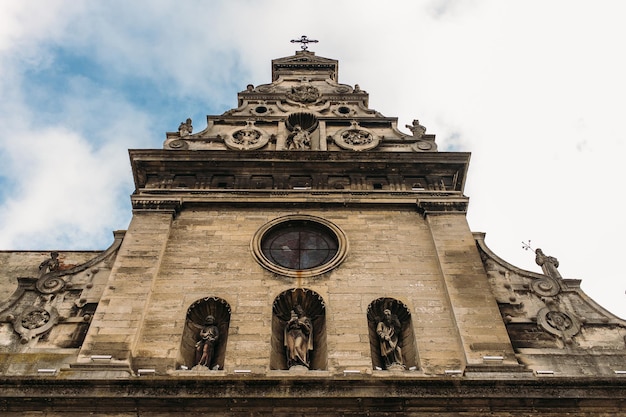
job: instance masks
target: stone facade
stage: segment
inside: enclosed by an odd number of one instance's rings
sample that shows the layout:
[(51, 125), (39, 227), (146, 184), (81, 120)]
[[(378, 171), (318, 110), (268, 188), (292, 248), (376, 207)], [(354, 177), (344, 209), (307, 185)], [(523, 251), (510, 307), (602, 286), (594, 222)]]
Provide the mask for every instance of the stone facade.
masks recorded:
[(208, 116), (207, 128), (195, 134), (189, 118), (174, 132), (168, 133), (162, 150), (130, 150), (136, 190), (131, 197), (134, 215), (126, 232), (115, 232), (113, 245), (104, 252), (0, 252), (2, 288), (0, 303), (0, 409), (3, 415), (77, 415), (130, 416), (144, 415), (311, 416), (614, 416), (626, 414), (626, 323), (598, 306), (581, 291), (578, 281), (560, 277), (557, 260), (536, 250), (543, 274), (521, 270), (500, 259), (484, 245), (484, 235), (470, 232), (465, 216), (469, 199), (462, 193), (469, 162), (468, 153), (438, 152), (435, 140), (416, 119), (404, 134), (391, 119), (368, 107), (368, 94), (358, 87), (338, 83), (337, 62), (304, 50), (272, 62), (272, 83), (240, 91), (238, 107), (219, 116)]

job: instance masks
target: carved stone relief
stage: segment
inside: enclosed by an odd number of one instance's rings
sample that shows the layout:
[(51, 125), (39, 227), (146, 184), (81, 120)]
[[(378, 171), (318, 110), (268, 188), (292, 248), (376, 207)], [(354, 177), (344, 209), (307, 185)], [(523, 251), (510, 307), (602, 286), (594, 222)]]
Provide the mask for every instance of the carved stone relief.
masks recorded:
[(172, 149), (179, 150), (185, 150), (189, 148), (189, 145), (187, 141), (183, 140), (173, 140), (168, 143), (168, 147)]
[(420, 140), (411, 145), (411, 147), (413, 150), (418, 152), (423, 151), (427, 151), (436, 150), (436, 145), (431, 141), (426, 141)]
[(338, 146), (344, 149), (359, 151), (369, 150), (374, 148), (379, 145), (380, 139), (373, 132), (368, 129), (360, 127), (359, 122), (353, 121), (350, 127), (338, 131), (333, 135), (333, 139)]
[(545, 307), (540, 310), (537, 315), (537, 324), (544, 330), (562, 339), (567, 343), (571, 343), (572, 337), (579, 333), (581, 326), (578, 320), (572, 315), (553, 309), (549, 307)]
[(252, 150), (261, 148), (267, 144), (269, 140), (269, 135), (262, 130), (256, 127), (254, 121), (248, 120), (245, 127), (239, 127), (233, 130), (229, 134), (224, 137), (224, 141), (227, 146), (233, 149), (240, 150)]
[(18, 316), (12, 320), (14, 329), (20, 336), (20, 342), (24, 344), (28, 343), (30, 340), (43, 334), (50, 330), (53, 326), (57, 324), (59, 315), (55, 307), (49, 306), (42, 307), (31, 307), (26, 309)]
[(59, 253), (53, 251), (48, 258), (39, 264), (39, 277), (26, 277), (18, 278), (18, 287), (11, 297), (0, 303), (0, 321), (8, 324), (12, 330), (6, 327), (0, 336), (0, 350), (19, 351), (23, 349), (44, 348), (48, 349), (61, 348), (75, 348), (80, 346), (85, 335), (103, 289), (103, 283), (108, 277), (106, 271), (110, 271), (110, 266), (122, 241), (123, 233), (117, 233), (113, 245), (94, 258), (80, 265), (64, 264)]
[(302, 83), (304, 84), (292, 87), (291, 91), (287, 92), (286, 96), (289, 100), (294, 101), (300, 103), (314, 103), (319, 99), (321, 95), (319, 90), (314, 86)]

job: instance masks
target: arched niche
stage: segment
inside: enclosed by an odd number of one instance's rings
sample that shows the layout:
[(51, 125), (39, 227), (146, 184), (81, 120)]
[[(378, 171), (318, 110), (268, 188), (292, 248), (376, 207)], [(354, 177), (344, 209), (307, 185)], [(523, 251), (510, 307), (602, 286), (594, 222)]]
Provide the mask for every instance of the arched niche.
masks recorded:
[(213, 358), (211, 362), (211, 368), (220, 367), (217, 369), (224, 369), (224, 362), (231, 311), (229, 304), (223, 299), (216, 297), (206, 297), (192, 303), (187, 311), (184, 329), (181, 344), (179, 359), (180, 363), (190, 368), (196, 365), (196, 344), (199, 339), (200, 332), (204, 326), (206, 317), (210, 315), (214, 317), (216, 326), (219, 332), (219, 336), (213, 350)]
[(400, 323), (401, 330), (398, 339), (398, 345), (401, 349), (404, 366), (407, 369), (414, 367), (418, 367), (418, 356), (415, 344), (415, 339), (410, 311), (406, 305), (398, 300), (391, 298), (382, 297), (371, 302), (367, 310), (367, 315), (372, 363), (374, 369), (387, 369), (381, 354), (380, 338), (377, 332), (377, 325), (383, 320), (385, 308), (391, 311), (392, 316), (396, 316)]
[(310, 370), (324, 370), (327, 366), (327, 352), (325, 310), (325, 305), (321, 296), (312, 290), (299, 288), (294, 288), (283, 292), (277, 296), (273, 303), (270, 369), (277, 370), (289, 370), (286, 351), (284, 331), (287, 323), (291, 317), (291, 311), (300, 306), (312, 323), (313, 331), (313, 349), (310, 353)]

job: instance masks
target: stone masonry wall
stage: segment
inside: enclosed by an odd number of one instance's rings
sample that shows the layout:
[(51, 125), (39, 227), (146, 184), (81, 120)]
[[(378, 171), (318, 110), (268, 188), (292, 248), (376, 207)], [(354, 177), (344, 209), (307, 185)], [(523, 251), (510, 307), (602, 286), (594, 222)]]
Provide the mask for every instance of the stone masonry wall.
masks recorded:
[[(152, 367), (162, 371), (176, 367), (187, 308), (195, 301), (212, 295), (228, 301), (232, 309), (225, 363), (226, 370), (243, 369), (264, 372), (269, 369), (272, 303), (281, 292), (298, 287), (311, 289), (322, 296), (326, 305), (326, 318), (328, 370), (358, 369), (370, 373), (372, 368), (366, 313), (368, 305), (379, 297), (396, 298), (410, 308), (421, 369), (426, 373), (442, 373), (446, 369), (459, 369), (465, 361), (434, 246), (427, 222), (417, 212), (410, 210), (378, 210), (326, 209), (298, 211), (244, 208), (223, 210), (184, 209), (173, 222), (160, 267), (151, 288), (138, 341), (132, 353), (137, 366)], [(321, 277), (307, 278), (293, 278), (279, 277), (261, 267), (252, 256), (250, 243), (256, 231), (270, 220), (290, 214), (307, 214), (325, 218), (343, 229), (349, 241), (349, 252), (346, 260), (337, 268)], [(123, 249), (132, 250), (133, 241), (125, 241)], [(124, 250), (119, 255), (120, 268), (124, 269)]]

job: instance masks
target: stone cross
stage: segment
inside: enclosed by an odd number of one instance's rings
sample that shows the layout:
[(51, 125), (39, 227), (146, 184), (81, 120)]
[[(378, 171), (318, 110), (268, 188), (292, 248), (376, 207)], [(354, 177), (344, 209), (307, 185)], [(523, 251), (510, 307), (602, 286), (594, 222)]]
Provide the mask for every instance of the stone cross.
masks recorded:
[(292, 40), (289, 42), (294, 43), (301, 43), (301, 49), (305, 52), (308, 48), (308, 43), (315, 43), (319, 42), (318, 40), (314, 40), (308, 39), (307, 35), (302, 35), (300, 39)]

